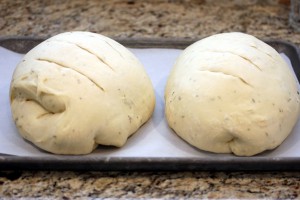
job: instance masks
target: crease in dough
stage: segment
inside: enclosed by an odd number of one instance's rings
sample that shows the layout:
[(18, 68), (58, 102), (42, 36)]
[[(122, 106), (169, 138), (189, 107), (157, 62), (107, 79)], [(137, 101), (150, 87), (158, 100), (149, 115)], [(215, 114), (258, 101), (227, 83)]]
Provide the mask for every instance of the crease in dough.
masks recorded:
[(121, 52), (117, 50), (114, 46), (109, 43), (108, 41), (104, 40), (104, 42), (114, 50), (114, 51), (118, 53), (120, 57), (124, 58), (124, 57)]
[(49, 59), (43, 58), (38, 58), (35, 60), (39, 61), (51, 63), (57, 65), (57, 66), (69, 69), (75, 72), (80, 74), (88, 79), (94, 84), (102, 91), (105, 92), (105, 89), (93, 80), (81, 72), (71, 67), (65, 65), (61, 63), (59, 63), (55, 61)]
[(216, 71), (212, 70), (197, 70), (200, 72), (206, 72), (220, 74), (234, 78), (239, 79), (241, 82), (250, 87), (253, 87), (251, 84), (246, 81), (241, 77), (231, 74), (221, 71), (217, 71), (216, 69)]
[(59, 42), (71, 44), (76, 46), (84, 51), (85, 51), (90, 54), (94, 56), (102, 63), (113, 71), (115, 72), (115, 69), (108, 63), (102, 58), (90, 50), (86, 47), (84, 47), (81, 45), (70, 41), (56, 40), (51, 40), (51, 42)]
[(227, 53), (235, 55), (250, 63), (250, 64), (260, 71), (264, 71), (259, 66), (246, 57), (236, 53), (230, 51), (226, 51), (216, 50), (206, 49), (208, 50), (197, 51), (200, 52), (208, 52), (223, 53)]

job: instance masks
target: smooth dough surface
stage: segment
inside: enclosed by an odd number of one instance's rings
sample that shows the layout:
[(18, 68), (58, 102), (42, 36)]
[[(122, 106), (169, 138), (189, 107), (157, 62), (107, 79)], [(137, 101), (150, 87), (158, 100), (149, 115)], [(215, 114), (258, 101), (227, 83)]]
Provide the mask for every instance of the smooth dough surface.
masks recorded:
[(16, 68), (13, 75), (10, 94), (12, 114), (19, 132), (23, 137), (42, 149), (57, 154), (87, 154), (94, 150), (98, 144), (115, 146), (120, 147), (125, 144), (128, 137), (135, 132), (151, 117), (155, 103), (154, 91), (151, 82), (142, 65), (132, 53), (123, 46), (115, 41), (99, 34), (87, 32), (67, 32), (55, 36), (43, 42), (26, 54), (21, 62)]
[(241, 33), (224, 33), (211, 36), (194, 43), (183, 51), (176, 61), (167, 82), (165, 93), (165, 113), (169, 126), (182, 138), (192, 145), (202, 150), (219, 153), (233, 153), (240, 156), (250, 156), (276, 147), (281, 144), (291, 131), (297, 121), (299, 113), (299, 95), (297, 82), (287, 64), (277, 52), (271, 47), (253, 36)]

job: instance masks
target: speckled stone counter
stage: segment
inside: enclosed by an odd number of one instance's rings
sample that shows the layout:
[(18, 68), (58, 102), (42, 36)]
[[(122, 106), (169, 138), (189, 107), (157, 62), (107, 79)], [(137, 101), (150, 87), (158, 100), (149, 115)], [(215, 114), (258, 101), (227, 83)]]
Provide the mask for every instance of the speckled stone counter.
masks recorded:
[(106, 0), (102, 1), (92, 0), (87, 2), (82, 0), (64, 1), (64, 3), (58, 0), (45, 1), (41, 0), (25, 1), (18, 1), (0, 0), (0, 35), (31, 36), (43, 36), (48, 37), (65, 31), (82, 30), (96, 32), (112, 37), (118, 37), (185, 38), (198, 38), (221, 32), (238, 31), (245, 32), (261, 38), (266, 38), (281, 39), (291, 41), (300, 45), (300, 34), (293, 31), (288, 24), (289, 7), (285, 4), (278, 4), (276, 0), (233, 0), (229, 1), (219, 0), (175, 0), (135, 1), (131, 0), (125, 1), (112, 1)]
[[(264, 1), (247, 0), (249, 1), (194, 0), (184, 1), (180, 0), (158, 1), (100, 1), (96, 0), (86, 1), (81, 0), (63, 1), (54, 0), (50, 1), (37, 0), (27, 1), (21, 1), (0, 0), (0, 36), (21, 36), (48, 37), (61, 32), (77, 30), (83, 30), (101, 33), (110, 37), (143, 38), (198, 38), (221, 32), (236, 31), (246, 32), (261, 38), (268, 38), (286, 40), (300, 45), (300, 34), (294, 31), (288, 24), (289, 5), (268, 0)], [(54, 199), (117, 198), (252, 198), (264, 198), (287, 199), (300, 198), (300, 172), (87, 172), (11, 171), (1, 171), (0, 176), (0, 198), (8, 199), (25, 198)]]
[(0, 193), (2, 197), (15, 198), (23, 197), (28, 198), (47, 198), (70, 199), (86, 197), (87, 198), (173, 198), (249, 198), (254, 199), (261, 198), (286, 199), (300, 198), (300, 174), (296, 172), (283, 172), (279, 173), (275, 172), (262, 172), (258, 173), (232, 172), (230, 173), (222, 172), (143, 172), (0, 172)]

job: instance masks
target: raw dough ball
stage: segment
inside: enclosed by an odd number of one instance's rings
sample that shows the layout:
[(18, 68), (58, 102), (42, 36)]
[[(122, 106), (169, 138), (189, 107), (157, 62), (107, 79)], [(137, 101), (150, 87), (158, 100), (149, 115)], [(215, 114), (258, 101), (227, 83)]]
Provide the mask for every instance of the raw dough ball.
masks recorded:
[(276, 147), (281, 144), (291, 131), (297, 121), (299, 113), (299, 94), (297, 86), (297, 82), (287, 64), (273, 48), (254, 37), (243, 33), (225, 33), (215, 35), (196, 42), (183, 51), (177, 60), (168, 79), (165, 93), (166, 115), (169, 126), (181, 137), (193, 146), (203, 150), (219, 153), (232, 153), (242, 156), (250, 156)]
[(86, 32), (67, 32), (55, 36), (41, 43), (25, 55), (22, 61), (15, 70), (11, 84), (11, 109), (17, 128), (22, 136), (44, 150), (58, 154), (88, 154), (100, 144), (121, 147), (130, 135), (137, 131), (151, 116), (155, 105), (155, 99), (152, 84), (143, 67), (136, 57), (123, 46), (113, 40), (98, 34)]

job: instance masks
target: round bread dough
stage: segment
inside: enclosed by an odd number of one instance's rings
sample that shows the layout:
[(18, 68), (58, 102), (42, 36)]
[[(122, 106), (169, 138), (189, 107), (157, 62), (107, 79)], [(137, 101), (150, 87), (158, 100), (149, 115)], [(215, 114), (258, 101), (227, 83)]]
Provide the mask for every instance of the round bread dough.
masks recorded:
[(280, 145), (292, 130), (298, 118), (299, 112), (299, 99), (298, 84), (294, 76), (286, 63), (282, 58), (273, 48), (254, 37), (243, 33), (224, 33), (208, 37), (193, 44), (184, 50), (177, 60), (168, 79), (165, 94), (165, 113), (169, 126), (182, 138), (192, 145), (203, 150), (218, 153), (233, 153), (240, 156), (251, 156)]
[(123, 46), (115, 41), (99, 34), (87, 32), (67, 32), (55, 36), (43, 42), (26, 54), (21, 62), (14, 71), (10, 93), (12, 114), (19, 132), (23, 137), (42, 149), (57, 154), (86, 154), (91, 152), (100, 144), (120, 147), (125, 144), (127, 138), (139, 129), (152, 115), (155, 103), (154, 91), (151, 82), (142, 65), (132, 53)]

